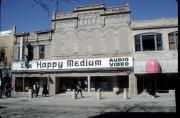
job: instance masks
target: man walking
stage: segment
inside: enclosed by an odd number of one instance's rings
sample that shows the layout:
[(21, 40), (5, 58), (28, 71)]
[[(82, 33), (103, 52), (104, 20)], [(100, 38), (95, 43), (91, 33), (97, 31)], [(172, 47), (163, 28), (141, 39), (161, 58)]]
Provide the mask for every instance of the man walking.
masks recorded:
[(38, 82), (36, 82), (33, 87), (34, 90), (36, 95), (36, 99), (38, 97), (38, 93), (39, 93), (40, 86)]
[(10, 97), (11, 89), (11, 85), (8, 81), (5, 85), (5, 95), (8, 97)]
[(82, 98), (83, 98), (82, 91), (82, 85), (80, 81), (78, 81), (77, 86), (77, 92), (76, 97), (80, 91), (80, 93)]

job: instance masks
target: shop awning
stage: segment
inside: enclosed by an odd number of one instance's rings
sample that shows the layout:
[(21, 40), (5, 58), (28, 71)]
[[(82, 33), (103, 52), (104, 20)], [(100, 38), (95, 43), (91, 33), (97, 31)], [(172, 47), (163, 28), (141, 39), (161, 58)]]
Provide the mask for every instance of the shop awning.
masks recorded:
[(150, 60), (146, 62), (145, 69), (146, 73), (160, 73), (161, 71), (160, 63), (156, 60)]

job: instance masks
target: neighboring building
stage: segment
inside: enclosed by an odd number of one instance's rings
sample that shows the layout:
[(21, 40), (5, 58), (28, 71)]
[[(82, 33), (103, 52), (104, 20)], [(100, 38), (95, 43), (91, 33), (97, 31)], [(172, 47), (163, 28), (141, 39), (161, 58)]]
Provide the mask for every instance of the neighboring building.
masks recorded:
[[(18, 63), (21, 69), (23, 70), (18, 70), (20, 68), (16, 67), (12, 69), (13, 75), (13, 85), (11, 86), (15, 86), (15, 91), (19, 92), (24, 92), (31, 88), (36, 81), (40, 82), (41, 86), (42, 85), (48, 82), (46, 76), (43, 75), (44, 72), (42, 71), (33, 70), (27, 71), (22, 68), (27, 68), (25, 62), (25, 61), (40, 60), (50, 60), (51, 56), (51, 48), (52, 34), (52, 30), (44, 30), (44, 31), (29, 33), (22, 33), (16, 34), (16, 37), (14, 45), (14, 63)], [(17, 68), (18, 71), (16, 71)]]
[(16, 28), (14, 26), (11, 30), (3, 31), (0, 32), (0, 78), (3, 78), (0, 81), (2, 82), (0, 82), (3, 86), (7, 81), (10, 81), (9, 79), (7, 80), (6, 79), (11, 77), (10, 71), (11, 67), (11, 65), (13, 57), (13, 49), (14, 41), (15, 37), (14, 36), (16, 32)]
[[(145, 63), (151, 59), (155, 59), (159, 61), (162, 70), (168, 66), (175, 66), (175, 69), (173, 69), (159, 72), (162, 73), (176, 73), (172, 75), (177, 75), (177, 50), (173, 51), (169, 51), (168, 44), (168, 39), (166, 36), (172, 37), (171, 34), (175, 37), (178, 32), (177, 29), (178, 24), (176, 19), (166, 19), (162, 22), (161, 20), (139, 21), (131, 21), (130, 16), (129, 5), (124, 5), (117, 7), (107, 8), (102, 4), (98, 5), (78, 7), (73, 10), (73, 13), (54, 13), (52, 16), (52, 30), (48, 30), (30, 33), (25, 33), (17, 34), (14, 49), (14, 62), (12, 66), (13, 80), (13, 84), (15, 84), (15, 91), (19, 92), (26, 91), (29, 87), (30, 89), (37, 80), (42, 85), (47, 83), (49, 92), (52, 95), (66, 91), (69, 91), (75, 88), (77, 81), (82, 81), (84, 86), (84, 90), (91, 91), (97, 90), (99, 87), (103, 91), (121, 91), (127, 87), (130, 94), (134, 95), (143, 90), (142, 78), (145, 74)], [(164, 64), (170, 61), (172, 58), (175, 63), (168, 65)], [(161, 59), (157, 58), (156, 54), (164, 55)], [(173, 46), (173, 42), (170, 42), (170, 47), (174, 48)], [(150, 39), (149, 37), (144, 37), (144, 35), (150, 35)], [(171, 88), (164, 88), (167, 89), (173, 89), (173, 84)], [(152, 37), (154, 37), (154, 41), (151, 41)], [(146, 42), (143, 38), (148, 38)], [(25, 58), (28, 54), (30, 58)]]
[(138, 90), (140, 92), (147, 88), (147, 78), (152, 75), (147, 74), (147, 65), (151, 60), (151, 63), (156, 63), (160, 66), (160, 71), (156, 72), (158, 70), (152, 70), (150, 71), (155, 71), (154, 77), (155, 79), (156, 85), (156, 89), (159, 91), (166, 90), (175, 89), (175, 84), (176, 80), (178, 77), (178, 19), (173, 18), (175, 19), (160, 19), (152, 20), (136, 21), (132, 21), (132, 39), (134, 39), (133, 51), (134, 65), (134, 72), (137, 78)]

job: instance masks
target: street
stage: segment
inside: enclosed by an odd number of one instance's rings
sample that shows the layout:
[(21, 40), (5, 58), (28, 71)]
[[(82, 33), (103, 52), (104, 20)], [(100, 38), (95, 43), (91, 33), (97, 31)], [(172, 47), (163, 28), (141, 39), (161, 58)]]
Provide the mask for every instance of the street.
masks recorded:
[(129, 99), (127, 100), (122, 99), (122, 95), (102, 94), (102, 100), (97, 100), (95, 94), (90, 94), (84, 93), (85, 98), (78, 97), (77, 99), (72, 99), (70, 93), (66, 93), (53, 96), (36, 98), (21, 97), (13, 98), (6, 98), (0, 99), (0, 116), (3, 118), (25, 118), (23, 117), (30, 118), (82, 118), (109, 117), (117, 117), (121, 116), (122, 118), (127, 117), (135, 117), (135, 116), (139, 118), (143, 117), (147, 115), (151, 116), (154, 118), (162, 116), (165, 118), (172, 118), (176, 116), (176, 112), (175, 101), (174, 93), (161, 93), (157, 95), (160, 97), (155, 98), (151, 98), (144, 94), (142, 94), (135, 96), (129, 97)]

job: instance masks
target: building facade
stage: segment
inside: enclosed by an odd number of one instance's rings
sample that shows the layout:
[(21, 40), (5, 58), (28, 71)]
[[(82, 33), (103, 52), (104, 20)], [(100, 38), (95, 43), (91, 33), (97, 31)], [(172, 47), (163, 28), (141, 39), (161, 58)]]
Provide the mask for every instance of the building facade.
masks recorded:
[[(78, 81), (83, 82), (83, 89), (88, 92), (95, 91), (99, 88), (103, 91), (116, 91), (120, 92), (126, 87), (131, 95), (136, 95), (138, 91), (142, 91), (144, 85), (142, 77), (146, 74), (144, 69), (146, 61), (153, 59), (160, 61), (162, 70), (166, 67), (166, 61), (170, 61), (174, 59), (173, 65), (167, 65), (168, 66), (177, 66), (177, 48), (171, 52), (169, 49), (167, 34), (174, 33), (178, 34), (177, 27), (177, 20), (164, 20), (164, 25), (160, 20), (144, 21), (131, 21), (129, 8), (128, 4), (117, 7), (107, 8), (102, 4), (97, 5), (78, 7), (74, 9), (72, 13), (54, 13), (52, 16), (52, 25), (51, 30), (40, 31), (31, 33), (21, 33), (16, 35), (16, 39), (14, 47), (14, 63), (12, 64), (13, 82), (16, 91), (24, 92), (31, 88), (36, 81), (40, 82), (40, 85), (47, 84), (49, 92), (52, 95), (67, 91), (74, 89)], [(156, 33), (166, 37), (166, 39), (162, 38), (160, 44), (158, 39), (153, 39), (158, 41), (153, 42), (151, 38), (146, 41), (145, 42), (141, 35), (141, 34), (152, 33), (151, 35), (159, 37)], [(148, 55), (157, 55), (157, 53), (165, 56), (161, 60)], [(137, 36), (142, 40), (139, 48), (139, 44), (135, 41)], [(147, 43), (151, 43), (152, 47), (155, 42), (157, 43), (155, 47), (151, 48)], [(162, 51), (157, 50), (162, 43), (162, 39), (163, 41)], [(172, 73), (177, 73), (177, 69), (175, 68)], [(170, 70), (162, 71), (160, 73), (165, 73)]]
[[(174, 18), (170, 18), (168, 19), (158, 19), (154, 20), (136, 21), (132, 21), (132, 38), (134, 43), (133, 47), (134, 69), (134, 74), (135, 74), (137, 78), (138, 89), (139, 93), (147, 88), (147, 81), (149, 76), (153, 76), (155, 80), (156, 86), (157, 91), (169, 90), (172, 89), (174, 90), (176, 80), (178, 76), (178, 20)], [(153, 75), (149, 75), (146, 69), (147, 69), (147, 65), (149, 61), (156, 62), (157, 62), (160, 68), (159, 72), (155, 72), (155, 74)]]
[(13, 57), (13, 49), (14, 41), (15, 37), (14, 36), (16, 33), (16, 28), (15, 25), (12, 29), (5, 31), (1, 31), (0, 34), (0, 86), (4, 86), (5, 83), (11, 81), (11, 65)]

